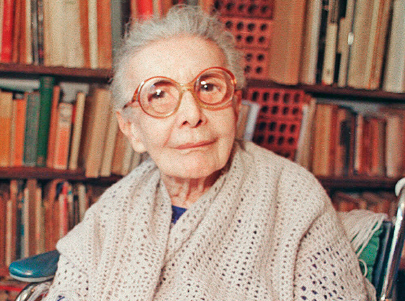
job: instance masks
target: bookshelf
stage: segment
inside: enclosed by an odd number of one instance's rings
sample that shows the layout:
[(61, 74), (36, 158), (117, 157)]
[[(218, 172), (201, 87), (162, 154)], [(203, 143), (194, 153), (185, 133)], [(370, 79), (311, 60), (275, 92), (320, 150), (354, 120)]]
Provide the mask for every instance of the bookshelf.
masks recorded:
[(381, 90), (374, 90), (358, 89), (347, 87), (339, 87), (331, 85), (323, 85), (319, 84), (309, 85), (304, 84), (290, 85), (285, 85), (279, 84), (273, 81), (267, 80), (252, 79), (248, 80), (248, 86), (272, 88), (300, 89), (311, 95), (320, 97), (325, 96), (333, 98), (346, 99), (352, 99), (373, 102), (405, 103), (405, 93), (401, 93), (389, 92)]
[[(335, 99), (347, 99), (353, 101), (363, 101), (379, 103), (401, 104), (405, 103), (405, 93), (397, 93), (380, 90), (373, 90), (357, 89), (346, 87), (342, 88), (335, 85), (325, 85), (317, 84), (311, 85), (305, 84), (283, 85), (267, 79), (248, 79), (248, 86), (271, 88), (297, 89), (316, 97), (329, 97)], [(51, 67), (35, 65), (29, 65), (10, 63), (0, 63), (0, 77), (9, 78), (37, 78), (43, 75), (53, 76), (59, 79), (69, 81), (104, 83), (108, 83), (112, 75), (112, 71), (108, 69), (75, 68), (59, 67)], [(11, 167), (9, 168), (0, 168), (0, 180), (6, 181), (10, 179), (37, 179), (43, 181), (49, 181), (53, 179), (62, 179), (72, 181), (77, 181), (107, 185), (114, 183), (122, 177), (120, 176), (115, 176), (95, 178), (87, 178), (83, 168), (74, 171), (68, 170), (58, 170), (50, 168), (28, 167)], [(324, 176), (318, 178), (324, 187), (329, 190), (378, 189), (393, 190), (398, 179), (385, 177), (351, 176), (346, 177)], [(8, 274), (7, 268), (0, 266), (0, 276), (4, 276)], [(402, 262), (401, 268), (405, 270), (405, 262)]]
[(0, 76), (3, 77), (36, 77), (40, 75), (47, 75), (51, 76), (60, 77), (64, 79), (72, 79), (80, 81), (92, 81), (96, 80), (100, 82), (107, 82), (111, 78), (112, 74), (111, 69), (101, 69), (79, 68), (53, 67), (44, 66), (36, 65), (27, 65), (8, 63), (0, 63)]

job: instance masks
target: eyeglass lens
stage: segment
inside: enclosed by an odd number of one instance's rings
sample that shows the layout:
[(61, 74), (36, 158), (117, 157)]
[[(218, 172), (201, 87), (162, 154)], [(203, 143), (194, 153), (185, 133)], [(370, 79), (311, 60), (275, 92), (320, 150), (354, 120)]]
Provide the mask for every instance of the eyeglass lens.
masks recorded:
[[(182, 93), (182, 89), (181, 85), (171, 79), (157, 77), (149, 80), (144, 83), (139, 92), (139, 100), (143, 109), (151, 115), (160, 116), (169, 114), (175, 110), (179, 104)], [(193, 88), (193, 94), (204, 104), (209, 107), (214, 107), (222, 104), (227, 101), (232, 97), (234, 90), (232, 79), (228, 73), (219, 69), (212, 70), (208, 70), (202, 74), (195, 80)]]

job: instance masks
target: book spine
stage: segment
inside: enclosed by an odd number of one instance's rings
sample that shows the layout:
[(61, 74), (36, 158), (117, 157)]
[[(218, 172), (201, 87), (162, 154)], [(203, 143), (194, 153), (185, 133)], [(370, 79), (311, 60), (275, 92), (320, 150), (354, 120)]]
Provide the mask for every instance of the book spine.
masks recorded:
[(2, 33), (1, 54), (1, 62), (11, 62), (12, 56), (12, 48), (13, 34), (14, 14), (15, 0), (4, 0), (3, 7)]
[(12, 93), (6, 92), (0, 92), (0, 125), (1, 129), (0, 134), (0, 166), (4, 167), (8, 167), (10, 164), (10, 155), (11, 133), (12, 112), (13, 106)]
[(70, 138), (72, 119), (73, 105), (69, 103), (59, 103), (59, 115), (55, 143), (55, 147), (54, 162), (53, 167), (57, 169), (67, 169)]
[(99, 53), (98, 54), (98, 64), (99, 68), (111, 68), (112, 64), (112, 43), (111, 20), (111, 5), (110, 0), (98, 0), (97, 3), (97, 35)]
[(137, 0), (136, 3), (137, 10), (137, 14), (136, 14), (138, 19), (143, 20), (147, 19), (153, 16), (153, 0)]
[(37, 65), (39, 64), (38, 35), (38, 4), (37, 0), (31, 0), (31, 40), (32, 54), (33, 64)]
[(21, 34), (22, 28), (23, 28), (21, 24), (22, 20), (23, 10), (22, 10), (24, 2), (20, 0), (16, 0), (15, 5), (14, 23), (13, 27), (12, 46), (12, 56), (11, 61), (14, 63), (19, 63), (20, 51), (19, 52), (20, 46), (20, 42), (22, 39)]
[(98, 37), (97, 28), (97, 4), (96, 0), (89, 0), (88, 3), (88, 14), (89, 38), (90, 66), (95, 69), (98, 68), (98, 53), (99, 53), (97, 37)]
[(26, 119), (25, 128), (24, 153), (24, 164), (31, 167), (36, 165), (37, 151), (38, 133), (39, 121), (40, 103), (40, 99), (39, 92), (33, 92), (28, 94), (27, 103)]
[(38, 46), (38, 62), (40, 65), (44, 65), (44, 15), (44, 11), (43, 0), (37, 0), (37, 21), (38, 27), (37, 25), (37, 30), (38, 42), (37, 40)]
[(80, 146), (82, 129), (83, 125), (83, 119), (85, 103), (85, 93), (79, 92), (76, 99), (74, 119), (73, 126), (72, 140), (71, 144), (69, 162), (69, 169), (74, 170), (78, 169), (78, 161)]
[(49, 134), (48, 138), (47, 155), (47, 161), (46, 166), (50, 168), (53, 168), (54, 155), (56, 130), (57, 123), (58, 117), (58, 107), (60, 96), (60, 86), (54, 86), (53, 91), (51, 110), (50, 117)]
[(49, 128), (50, 124), (51, 112), (53, 93), (53, 90), (55, 79), (52, 77), (45, 76), (40, 78), (40, 87), (39, 91), (40, 95), (40, 105), (39, 122), (38, 133), (37, 156), (37, 166), (43, 167), (46, 166), (47, 151), (48, 145)]
[(24, 142), (25, 131), (26, 111), (26, 107), (27, 101), (25, 97), (22, 99), (14, 99), (15, 107), (14, 129), (15, 135), (14, 133), (13, 149), (10, 160), (10, 166), (23, 166)]

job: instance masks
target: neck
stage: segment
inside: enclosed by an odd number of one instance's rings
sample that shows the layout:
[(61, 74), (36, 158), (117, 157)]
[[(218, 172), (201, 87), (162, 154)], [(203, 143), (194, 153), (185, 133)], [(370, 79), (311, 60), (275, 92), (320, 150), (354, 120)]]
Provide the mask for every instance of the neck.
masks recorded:
[(219, 176), (220, 172), (218, 171), (207, 177), (195, 179), (185, 179), (162, 175), (162, 180), (165, 185), (171, 199), (172, 205), (185, 208), (188, 208), (202, 196), (215, 182)]

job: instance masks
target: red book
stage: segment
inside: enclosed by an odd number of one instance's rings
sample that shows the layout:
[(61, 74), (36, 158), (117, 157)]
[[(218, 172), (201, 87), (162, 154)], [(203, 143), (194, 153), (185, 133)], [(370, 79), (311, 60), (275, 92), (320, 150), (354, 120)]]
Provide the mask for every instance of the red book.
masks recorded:
[(1, 55), (1, 62), (11, 62), (12, 58), (13, 31), (15, 0), (4, 0), (3, 9), (3, 17), (2, 32)]
[(154, 12), (153, 11), (153, 0), (137, 0), (136, 3), (137, 9), (136, 16), (140, 19), (142, 20), (147, 19), (153, 16)]

